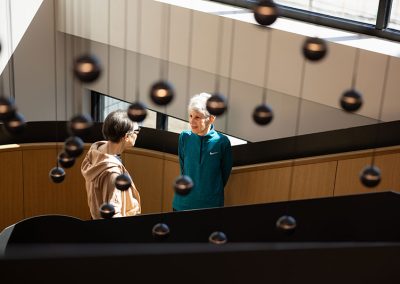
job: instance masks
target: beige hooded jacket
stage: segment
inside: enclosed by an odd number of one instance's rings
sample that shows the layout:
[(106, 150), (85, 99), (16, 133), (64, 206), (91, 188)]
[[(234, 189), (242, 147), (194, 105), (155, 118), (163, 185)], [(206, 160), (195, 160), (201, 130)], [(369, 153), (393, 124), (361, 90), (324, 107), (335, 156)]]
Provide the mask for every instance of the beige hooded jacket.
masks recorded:
[(106, 154), (98, 150), (100, 146), (106, 143), (106, 141), (100, 141), (93, 144), (92, 145), (82, 163), (81, 170), (86, 182), (86, 187), (88, 199), (88, 204), (90, 209), (91, 215), (93, 219), (102, 219), (99, 209), (102, 204), (107, 202), (113, 205), (115, 209), (115, 217), (133, 216), (141, 213), (140, 198), (139, 194), (132, 180), (132, 186), (126, 191), (119, 191), (114, 185), (116, 177), (124, 173), (129, 175), (126, 169), (118, 158), (112, 155)]

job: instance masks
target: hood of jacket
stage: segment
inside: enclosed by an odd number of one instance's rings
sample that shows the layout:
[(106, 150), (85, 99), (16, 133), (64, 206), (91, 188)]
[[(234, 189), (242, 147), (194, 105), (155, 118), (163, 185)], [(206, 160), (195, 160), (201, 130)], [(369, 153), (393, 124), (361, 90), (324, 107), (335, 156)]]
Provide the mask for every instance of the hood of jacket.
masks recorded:
[(106, 154), (100, 151), (99, 152), (99, 147), (105, 144), (107, 141), (98, 141), (91, 146), (82, 164), (81, 171), (86, 181), (92, 181), (96, 179), (100, 175), (104, 173), (105, 171), (110, 172), (123, 173), (123, 168), (122, 164), (118, 158), (112, 155)]

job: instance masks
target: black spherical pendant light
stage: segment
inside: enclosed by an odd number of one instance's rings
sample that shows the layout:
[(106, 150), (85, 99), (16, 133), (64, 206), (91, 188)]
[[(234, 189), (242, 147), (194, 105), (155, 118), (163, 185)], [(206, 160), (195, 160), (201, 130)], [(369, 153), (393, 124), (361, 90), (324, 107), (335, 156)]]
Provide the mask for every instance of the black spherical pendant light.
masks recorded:
[(227, 243), (227, 241), (228, 241), (226, 236), (225, 233), (218, 231), (216, 231), (209, 235), (209, 241), (210, 243), (219, 245)]
[(79, 135), (83, 135), (88, 132), (88, 131), (93, 125), (93, 121), (91, 117), (89, 115), (85, 114), (80, 114), (71, 118), (71, 119), (68, 124), (69, 129), (71, 133), (71, 134), (81, 136)]
[(162, 240), (166, 239), (169, 235), (170, 233), (170, 229), (168, 225), (164, 223), (158, 223), (152, 227), (152, 234), (154, 238), (158, 240)]
[(360, 176), (360, 180), (363, 185), (371, 188), (376, 186), (380, 183), (381, 179), (381, 173), (379, 168), (375, 166), (367, 166), (361, 171)]
[(278, 17), (279, 13), (278, 9), (276, 5), (273, 1), (269, 0), (261, 0), (253, 9), (254, 17), (257, 23), (264, 26), (268, 26), (274, 23)]
[(293, 232), (297, 225), (297, 223), (294, 217), (288, 215), (284, 215), (279, 218), (276, 223), (276, 226), (278, 229), (288, 233)]
[(273, 119), (273, 112), (271, 108), (268, 105), (262, 104), (258, 106), (257, 106), (254, 111), (253, 114), (253, 119), (257, 124), (262, 125), (266, 125), (270, 123)]
[(147, 108), (143, 103), (139, 102), (134, 102), (136, 103), (132, 103), (128, 108), (127, 113), (129, 118), (133, 121), (138, 122), (143, 122), (147, 115)]
[(322, 59), (326, 56), (328, 49), (327, 45), (325, 41), (325, 40), (315, 37), (310, 37), (305, 40), (303, 47), (303, 54), (308, 60), (313, 61), (318, 61)]
[(82, 55), (75, 60), (73, 68), (74, 73), (77, 78), (81, 81), (85, 83), (89, 83), (93, 82), (98, 79), (101, 73), (102, 69), (99, 61), (95, 56), (91, 55)]
[(59, 167), (55, 167), (53, 168), (52, 168), (49, 174), (49, 176), (54, 183), (60, 183), (64, 180), (65, 176), (65, 172), (63, 168)]
[(166, 105), (170, 103), (173, 99), (175, 94), (174, 88), (173, 88), (172, 84), (166, 81), (158, 81), (151, 86), (150, 92), (150, 96), (153, 102), (158, 105)]
[(71, 136), (66, 139), (64, 145), (64, 151), (70, 156), (75, 158), (82, 154), (83, 150), (84, 143), (81, 138), (80, 138), (76, 136)]
[(340, 100), (340, 104), (344, 111), (353, 112), (359, 110), (362, 105), (363, 102), (362, 95), (354, 89), (344, 92)]
[(64, 168), (70, 168), (74, 165), (75, 161), (75, 158), (70, 156), (65, 152), (61, 152), (58, 156), (58, 161), (60, 165)]
[(223, 95), (217, 93), (215, 94), (214, 94), (207, 100), (206, 107), (209, 113), (213, 115), (218, 116), (223, 114), (227, 108), (227, 101)]
[(25, 128), (26, 127), (26, 123), (25, 119), (23, 115), (17, 112), (10, 118), (4, 122), (4, 125), (8, 132), (12, 134), (18, 134), (22, 132)]
[(115, 209), (113, 205), (108, 203), (105, 203), (101, 205), (99, 209), (101, 217), (105, 219), (109, 219), (113, 217), (115, 214)]
[(115, 185), (118, 190), (125, 191), (131, 187), (131, 181), (130, 177), (126, 174), (122, 174), (118, 176), (117, 177), (115, 181)]
[(16, 108), (14, 100), (11, 98), (6, 97), (4, 96), (0, 96), (0, 120), (6, 120), (10, 118), (15, 114)]
[(174, 185), (174, 189), (177, 194), (182, 195), (187, 195), (192, 189), (194, 185), (194, 184), (192, 180), (189, 176), (183, 175), (181, 175), (175, 180)]

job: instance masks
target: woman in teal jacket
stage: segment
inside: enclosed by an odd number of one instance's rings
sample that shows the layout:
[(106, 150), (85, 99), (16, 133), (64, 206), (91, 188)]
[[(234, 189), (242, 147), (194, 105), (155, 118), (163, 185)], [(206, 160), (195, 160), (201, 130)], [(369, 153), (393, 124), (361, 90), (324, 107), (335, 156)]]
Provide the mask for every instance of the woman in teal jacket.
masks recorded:
[(175, 193), (173, 201), (173, 210), (175, 211), (214, 207), (219, 207), (224, 205), (224, 188), (230, 175), (232, 166), (232, 158), (231, 145), (229, 139), (224, 135), (215, 131), (213, 124), (215, 117), (208, 112), (206, 108), (206, 102), (211, 95), (206, 93), (202, 93), (194, 96), (190, 101), (188, 108), (191, 131), (183, 131), (179, 137), (178, 153), (179, 157), (181, 175), (189, 176), (193, 181), (194, 185), (191, 191), (186, 195), (182, 195)]

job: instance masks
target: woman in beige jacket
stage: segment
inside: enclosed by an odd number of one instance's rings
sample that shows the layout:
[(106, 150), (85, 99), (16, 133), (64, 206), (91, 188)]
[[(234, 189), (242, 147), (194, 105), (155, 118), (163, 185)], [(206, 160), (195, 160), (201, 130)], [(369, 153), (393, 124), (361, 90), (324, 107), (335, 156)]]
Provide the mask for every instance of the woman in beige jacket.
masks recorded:
[(93, 219), (101, 219), (100, 208), (102, 204), (108, 203), (114, 206), (115, 212), (114, 217), (120, 217), (137, 215), (141, 213), (140, 196), (132, 180), (130, 189), (122, 191), (117, 189), (115, 185), (115, 181), (118, 176), (122, 174), (129, 175), (120, 158), (120, 154), (126, 149), (134, 146), (138, 134), (140, 129), (137, 123), (130, 120), (126, 111), (118, 110), (109, 114), (105, 119), (102, 130), (104, 138), (108, 141), (100, 141), (93, 143), (81, 165), (81, 172), (85, 179), (89, 208)]

